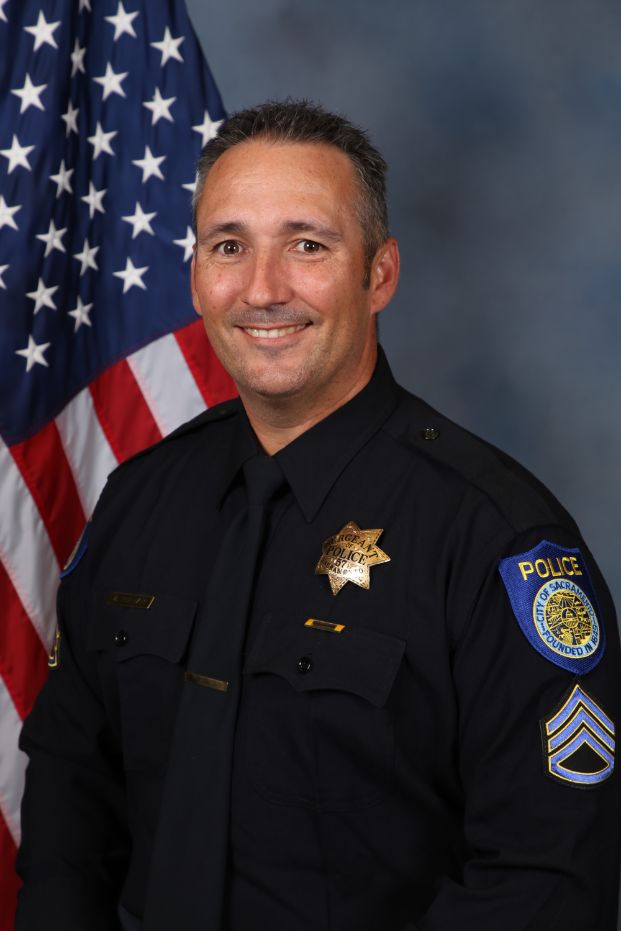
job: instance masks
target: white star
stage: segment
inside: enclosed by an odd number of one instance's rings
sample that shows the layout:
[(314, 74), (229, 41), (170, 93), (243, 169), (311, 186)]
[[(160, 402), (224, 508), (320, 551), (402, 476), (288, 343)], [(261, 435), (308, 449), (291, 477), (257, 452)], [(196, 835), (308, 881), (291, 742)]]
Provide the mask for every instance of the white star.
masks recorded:
[(153, 155), (149, 147), (146, 145), (144, 159), (132, 160), (132, 164), (141, 168), (143, 172), (142, 183), (145, 183), (152, 175), (164, 181), (164, 176), (161, 171), (159, 165), (165, 160), (166, 156), (157, 157)]
[(104, 75), (99, 77), (93, 78), (93, 81), (102, 85), (103, 89), (103, 99), (104, 101), (113, 93), (126, 97), (125, 93), (121, 86), (121, 82), (127, 77), (128, 73), (115, 73), (108, 61), (106, 67), (106, 71)]
[(126, 222), (132, 224), (133, 230), (132, 235), (132, 239), (136, 238), (141, 232), (146, 232), (153, 236), (154, 234), (150, 221), (156, 217), (157, 213), (144, 213), (140, 204), (137, 201), (134, 214), (132, 215), (123, 216), (121, 219)]
[(196, 187), (196, 180), (192, 181), (194, 182), (187, 183), (182, 185), (182, 188), (194, 194)]
[(76, 308), (68, 312), (70, 316), (74, 317), (75, 321), (74, 329), (74, 333), (77, 332), (81, 325), (86, 325), (92, 328), (92, 324), (89, 315), (90, 311), (93, 307), (93, 303), (84, 304), (78, 295)]
[(48, 84), (33, 85), (29, 73), (25, 77), (25, 82), (22, 88), (11, 89), (11, 93), (20, 97), (20, 114), (26, 111), (28, 107), (33, 106), (43, 111), (46, 110), (40, 99), (42, 92), (47, 88)]
[(43, 306), (48, 307), (54, 310), (57, 309), (52, 296), (59, 286), (46, 287), (41, 277), (39, 277), (36, 291), (26, 293), (26, 296), (34, 300), (35, 304), (34, 312), (36, 315)]
[(37, 24), (29, 27), (24, 27), (25, 31), (30, 33), (35, 37), (34, 48), (35, 52), (44, 44), (48, 44), (57, 50), (58, 46), (53, 35), (54, 31), (61, 25), (60, 20), (54, 23), (46, 21), (44, 14), (40, 10), (39, 14)]
[(173, 97), (166, 99), (162, 98), (159, 88), (156, 87), (152, 102), (143, 102), (144, 107), (152, 111), (152, 125), (155, 125), (161, 118), (165, 118), (171, 122), (175, 122), (170, 113), (170, 108), (177, 98)]
[(36, 344), (32, 336), (28, 336), (28, 346), (24, 349), (15, 351), (16, 354), (24, 357), (27, 361), (26, 368), (26, 372), (29, 372), (36, 363), (48, 367), (48, 363), (43, 355), (50, 345), (50, 343)]
[(115, 42), (125, 33), (135, 38), (138, 38), (131, 22), (140, 14), (137, 12), (126, 12), (123, 3), (119, 1), (116, 14), (112, 16), (107, 16), (104, 18), (115, 26), (114, 42)]
[[(1, 265), (0, 268), (0, 286), (1, 288), (6, 289), (6, 285), (4, 281), (2, 275), (3, 277), (4, 272), (8, 270), (10, 266), (8, 264), (6, 265)], [(0, 11), (1, 13), (1, 9), (0, 7)]]
[(88, 142), (93, 145), (94, 149), (93, 160), (96, 160), (102, 152), (115, 156), (115, 154), (110, 144), (110, 140), (117, 135), (117, 131), (104, 132), (99, 122), (97, 122), (95, 134), (88, 138)]
[(163, 39), (159, 42), (149, 43), (161, 52), (161, 68), (172, 58), (183, 62), (183, 57), (179, 51), (179, 47), (186, 38), (182, 36), (177, 38), (173, 38), (168, 27), (166, 27)]
[(203, 123), (192, 127), (192, 130), (202, 135), (202, 146), (204, 146), (210, 139), (215, 137), (223, 121), (212, 121), (207, 110), (205, 110)]
[(91, 9), (90, 0), (79, 0), (79, 11), (77, 12), (81, 13), (85, 8), (88, 12), (91, 12)]
[(28, 161), (27, 156), (35, 147), (33, 146), (21, 146), (16, 136), (14, 134), (10, 149), (0, 150), (0, 154), (8, 159), (9, 164), (8, 169), (8, 174), (11, 174), (14, 169), (19, 166), (25, 168), (29, 171), (32, 171), (32, 167)]
[(73, 131), (78, 135), (77, 120), (79, 108), (73, 108), (72, 102), (69, 100), (67, 111), (61, 115), (61, 119), (66, 122), (66, 137)]
[(14, 214), (21, 209), (21, 205), (11, 206), (13, 207), (8, 206), (1, 194), (0, 197), (0, 229), (4, 226), (8, 226), (18, 231), (18, 227), (13, 217)]
[(137, 286), (145, 290), (148, 289), (142, 280), (142, 276), (148, 270), (148, 266), (140, 268), (135, 267), (128, 256), (126, 263), (125, 271), (118, 271), (113, 273), (115, 277), (120, 277), (123, 281), (123, 293), (125, 293), (133, 286)]
[(84, 57), (86, 52), (86, 47), (80, 47), (78, 38), (76, 38), (74, 42), (74, 48), (70, 56), (72, 64), (72, 68), (71, 77), (74, 77), (77, 72), (85, 73)]
[(9, 0), (0, 0), (0, 20), (6, 22), (8, 21), (6, 15), (3, 10), (3, 8)]
[(89, 205), (89, 218), (92, 219), (96, 210), (104, 214), (105, 212), (101, 202), (108, 189), (104, 189), (97, 191), (92, 181), (89, 181), (89, 191), (88, 195), (82, 196), (81, 200)]
[(78, 259), (81, 262), (80, 277), (90, 268), (98, 271), (98, 267), (95, 260), (95, 256), (99, 250), (99, 246), (90, 247), (88, 239), (85, 238), (82, 252), (74, 255), (74, 258)]
[(192, 230), (188, 225), (185, 239), (175, 240), (173, 242), (184, 249), (184, 262), (186, 262), (192, 255), (195, 238)]
[(66, 252), (65, 248), (62, 242), (62, 238), (66, 232), (68, 228), (58, 229), (56, 228), (53, 219), (50, 222), (48, 233), (44, 234), (37, 234), (36, 238), (46, 243), (46, 247), (44, 257), (47, 257), (54, 248), (62, 252)]
[(55, 175), (51, 175), (50, 180), (54, 181), (57, 185), (56, 199), (60, 196), (63, 191), (67, 191), (69, 193), (73, 193), (70, 180), (75, 169), (66, 169), (64, 159), (60, 163), (59, 172)]

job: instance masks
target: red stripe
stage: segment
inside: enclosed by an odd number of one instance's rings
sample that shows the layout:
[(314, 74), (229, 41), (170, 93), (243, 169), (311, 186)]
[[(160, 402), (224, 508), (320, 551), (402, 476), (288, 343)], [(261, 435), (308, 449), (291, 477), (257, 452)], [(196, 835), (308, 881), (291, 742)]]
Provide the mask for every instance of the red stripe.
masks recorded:
[(200, 391), (208, 407), (236, 396), (237, 390), (234, 383), (217, 358), (208, 340), (201, 319), (173, 333), (176, 339)]
[(30, 438), (11, 447), (10, 451), (37, 506), (59, 563), (63, 564), (71, 552), (84, 527), (86, 520), (72, 472), (64, 452), (59, 432), (54, 422), (50, 422)]
[(47, 654), (36, 632), (2, 563), (0, 561), (0, 603), (2, 607), (0, 614), (0, 672), (14, 704), (22, 720), (29, 713), (38, 692), (47, 677)]
[(108, 369), (89, 386), (98, 418), (112, 450), (118, 461), (122, 461), (161, 439), (162, 435), (156, 423), (134, 376), (127, 362), (122, 360)]
[(16, 848), (11, 835), (2, 816), (0, 814), (0, 863), (2, 867), (0, 871), (0, 931), (12, 931), (14, 926), (17, 892), (21, 884), (14, 870)]

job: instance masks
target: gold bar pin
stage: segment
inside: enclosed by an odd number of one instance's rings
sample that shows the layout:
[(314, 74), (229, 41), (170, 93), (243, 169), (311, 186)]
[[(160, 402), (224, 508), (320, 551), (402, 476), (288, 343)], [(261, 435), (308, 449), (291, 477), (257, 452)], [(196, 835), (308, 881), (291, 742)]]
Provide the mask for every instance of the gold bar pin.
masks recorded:
[(345, 629), (346, 625), (333, 623), (328, 621), (312, 618), (308, 618), (303, 626), (327, 632), (340, 633)]
[(111, 592), (108, 597), (108, 604), (126, 608), (132, 608), (149, 609), (155, 601), (155, 595), (129, 593), (125, 592)]
[(215, 678), (187, 671), (186, 671), (184, 675), (185, 680), (201, 686), (224, 692), (227, 692), (229, 688), (229, 681)]

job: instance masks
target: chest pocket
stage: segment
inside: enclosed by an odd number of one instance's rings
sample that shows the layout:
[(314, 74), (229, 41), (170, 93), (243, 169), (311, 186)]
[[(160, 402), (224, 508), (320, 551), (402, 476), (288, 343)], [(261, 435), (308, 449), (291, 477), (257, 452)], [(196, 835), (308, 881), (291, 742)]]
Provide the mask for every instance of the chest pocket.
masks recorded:
[(347, 625), (340, 634), (306, 627), (303, 619), (273, 616), (246, 657), (241, 740), (245, 743), (244, 768), (258, 791), (272, 801), (322, 810), (350, 810), (374, 804), (392, 789), (394, 774), (394, 737), (389, 698), (405, 649), (405, 641), (371, 630)]
[(120, 598), (110, 591), (96, 592), (92, 623), (87, 640), (87, 648), (100, 654), (103, 674), (116, 676), (120, 708), (121, 736), (126, 769), (159, 769), (166, 763), (184, 671), (182, 662), (186, 655), (197, 608), (196, 601), (166, 594), (138, 596), (122, 593)]

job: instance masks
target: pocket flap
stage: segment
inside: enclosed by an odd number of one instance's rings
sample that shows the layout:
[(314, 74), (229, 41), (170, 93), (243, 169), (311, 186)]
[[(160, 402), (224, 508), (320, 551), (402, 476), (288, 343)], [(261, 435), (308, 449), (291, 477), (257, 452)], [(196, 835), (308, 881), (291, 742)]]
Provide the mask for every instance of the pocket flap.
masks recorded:
[(94, 651), (101, 650), (110, 651), (119, 662), (141, 654), (156, 655), (177, 663), (185, 652), (197, 607), (197, 601), (167, 594), (136, 594), (106, 590), (95, 593), (93, 614), (87, 642), (87, 649)]
[(340, 633), (329, 632), (304, 626), (304, 619), (279, 618), (272, 616), (248, 654), (243, 673), (273, 673), (285, 678), (296, 691), (325, 690), (338, 690), (357, 694), (379, 708), (384, 705), (390, 692), (405, 650), (405, 640), (366, 628), (355, 627), (347, 624)]

